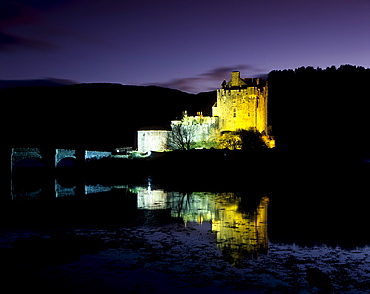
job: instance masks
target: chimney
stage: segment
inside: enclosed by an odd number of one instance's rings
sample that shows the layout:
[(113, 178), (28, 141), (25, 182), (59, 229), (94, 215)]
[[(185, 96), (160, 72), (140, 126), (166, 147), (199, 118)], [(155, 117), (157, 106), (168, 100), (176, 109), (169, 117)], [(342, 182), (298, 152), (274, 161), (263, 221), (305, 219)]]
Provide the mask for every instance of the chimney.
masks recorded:
[(238, 71), (235, 71), (231, 72), (231, 85), (234, 86), (239, 86), (240, 82), (240, 72)]

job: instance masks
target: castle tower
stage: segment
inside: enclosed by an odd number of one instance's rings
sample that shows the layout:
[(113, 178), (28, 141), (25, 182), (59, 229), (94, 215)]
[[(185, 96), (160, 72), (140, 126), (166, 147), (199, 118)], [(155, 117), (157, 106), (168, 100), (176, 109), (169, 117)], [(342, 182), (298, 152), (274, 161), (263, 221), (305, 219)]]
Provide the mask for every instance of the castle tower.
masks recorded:
[(220, 132), (229, 131), (236, 131), (240, 129), (249, 130), (251, 128), (260, 132), (265, 132), (267, 135), (267, 102), (268, 98), (267, 83), (264, 79), (240, 79), (240, 72), (235, 71), (231, 73), (231, 78), (228, 82), (224, 81), (222, 84), (222, 88), (217, 90), (217, 101), (212, 110), (213, 116), (218, 117)]

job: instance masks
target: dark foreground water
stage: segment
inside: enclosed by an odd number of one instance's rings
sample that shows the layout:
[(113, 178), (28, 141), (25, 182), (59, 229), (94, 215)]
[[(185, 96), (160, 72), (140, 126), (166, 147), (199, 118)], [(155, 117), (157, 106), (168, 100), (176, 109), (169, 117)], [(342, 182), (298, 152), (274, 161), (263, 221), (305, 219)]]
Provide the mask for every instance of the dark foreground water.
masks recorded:
[(307, 180), (297, 177), (281, 177), (279, 184), (265, 183), (271, 188), (257, 187), (253, 181), (245, 180), (245, 189), (231, 190), (223, 191), (179, 190), (152, 177), (144, 177), (132, 183), (124, 182), (114, 185), (56, 180), (46, 188), (36, 184), (33, 180), (23, 185), (15, 180), (12, 199), (2, 202), (0, 241), (0, 265), (3, 286), (11, 286), (14, 292), (34, 289), (45, 293), (198, 293), (368, 293), (370, 289), (370, 236), (367, 229), (370, 223), (368, 216), (366, 183), (345, 182), (343, 178), (311, 177)]

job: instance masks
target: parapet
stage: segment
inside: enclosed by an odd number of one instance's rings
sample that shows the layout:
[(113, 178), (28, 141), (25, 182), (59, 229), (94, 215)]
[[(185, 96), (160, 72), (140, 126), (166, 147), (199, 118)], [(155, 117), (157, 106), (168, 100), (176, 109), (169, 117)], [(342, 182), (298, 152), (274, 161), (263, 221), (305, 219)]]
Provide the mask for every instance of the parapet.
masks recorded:
[(240, 78), (240, 72), (238, 71), (234, 71), (232, 72), (231, 73), (231, 78), (227, 83), (225, 79), (220, 87), (223, 89), (239, 89), (251, 87), (255, 87), (262, 88), (266, 86), (266, 80), (261, 78), (246, 78), (244, 79)]

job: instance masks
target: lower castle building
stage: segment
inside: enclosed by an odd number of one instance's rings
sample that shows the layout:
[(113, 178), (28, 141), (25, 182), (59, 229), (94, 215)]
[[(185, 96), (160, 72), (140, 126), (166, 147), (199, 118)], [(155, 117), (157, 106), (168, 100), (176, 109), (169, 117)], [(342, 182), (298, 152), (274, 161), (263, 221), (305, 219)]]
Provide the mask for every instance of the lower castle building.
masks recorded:
[(171, 132), (171, 131), (165, 129), (160, 127), (142, 127), (137, 132), (137, 141), (138, 151), (144, 153), (150, 151), (157, 151), (161, 152), (169, 149), (168, 146), (168, 142)]
[(211, 147), (215, 146), (223, 134), (243, 130), (251, 130), (260, 132), (267, 146), (271, 148), (275, 146), (274, 140), (269, 136), (268, 125), (268, 86), (266, 80), (256, 78), (241, 79), (239, 71), (233, 71), (229, 81), (224, 80), (220, 89), (217, 90), (217, 100), (212, 109), (212, 116), (203, 116), (200, 112), (195, 116), (188, 116), (185, 110), (182, 120), (177, 120), (171, 121), (171, 131), (165, 130), (138, 130), (138, 151), (142, 152), (155, 151), (161, 151), (181, 148), (176, 145), (176, 137), (179, 137), (186, 142), (191, 143), (193, 147)]

